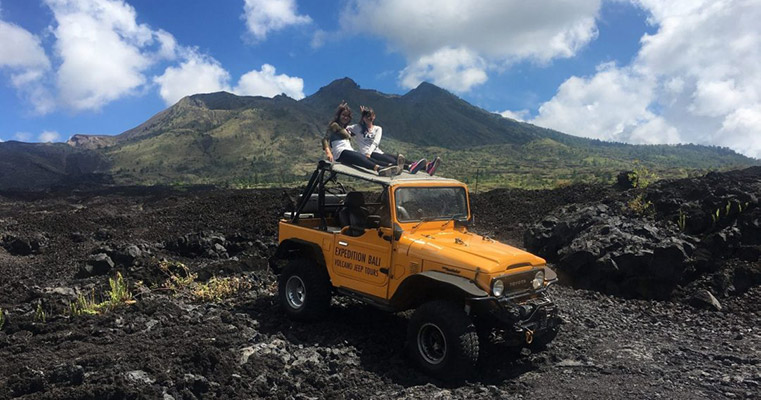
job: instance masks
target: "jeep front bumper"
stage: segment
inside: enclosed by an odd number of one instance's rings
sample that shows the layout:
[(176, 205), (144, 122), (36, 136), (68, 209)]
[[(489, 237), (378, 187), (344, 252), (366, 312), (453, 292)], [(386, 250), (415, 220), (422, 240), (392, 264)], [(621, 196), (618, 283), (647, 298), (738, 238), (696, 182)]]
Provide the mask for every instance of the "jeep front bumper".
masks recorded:
[(490, 297), (477, 299), (472, 303), (473, 309), (480, 321), (486, 322), (496, 328), (501, 328), (505, 333), (510, 334), (516, 340), (530, 343), (533, 337), (539, 337), (557, 329), (561, 322), (557, 307), (552, 301), (548, 293), (542, 292), (531, 298), (514, 298), (504, 297), (500, 298)]

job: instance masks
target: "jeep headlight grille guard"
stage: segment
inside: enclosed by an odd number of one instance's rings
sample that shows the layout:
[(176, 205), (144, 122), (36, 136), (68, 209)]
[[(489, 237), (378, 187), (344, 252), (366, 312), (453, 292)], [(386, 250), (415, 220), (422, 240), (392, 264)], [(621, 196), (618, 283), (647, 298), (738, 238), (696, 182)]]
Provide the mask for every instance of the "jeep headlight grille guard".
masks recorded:
[(539, 268), (517, 274), (499, 276), (492, 279), (491, 286), (491, 292), (493, 296), (498, 297), (506, 296), (511, 298), (543, 290), (545, 287), (545, 274), (544, 269)]

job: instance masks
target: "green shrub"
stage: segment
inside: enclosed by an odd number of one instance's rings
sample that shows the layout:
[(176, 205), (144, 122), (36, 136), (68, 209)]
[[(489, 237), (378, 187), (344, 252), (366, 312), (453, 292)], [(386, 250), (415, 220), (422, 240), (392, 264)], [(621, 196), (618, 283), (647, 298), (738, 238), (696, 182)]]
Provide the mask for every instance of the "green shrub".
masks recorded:
[(99, 314), (104, 311), (112, 310), (122, 305), (135, 303), (127, 285), (121, 274), (118, 271), (115, 278), (109, 278), (110, 290), (106, 293), (107, 300), (102, 302), (96, 302), (94, 291), (88, 297), (80, 293), (75, 301), (69, 304), (69, 310), (70, 314), (76, 316), (85, 314), (90, 315)]
[(641, 215), (651, 214), (653, 211), (652, 202), (645, 200), (644, 194), (640, 194), (628, 202), (628, 208), (636, 214)]

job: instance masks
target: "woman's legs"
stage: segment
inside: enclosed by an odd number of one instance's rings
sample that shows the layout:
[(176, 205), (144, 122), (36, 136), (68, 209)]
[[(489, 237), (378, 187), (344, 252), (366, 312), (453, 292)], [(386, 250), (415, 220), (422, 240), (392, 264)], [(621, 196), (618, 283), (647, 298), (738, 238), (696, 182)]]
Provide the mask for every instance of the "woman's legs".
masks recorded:
[(382, 176), (388, 176), (397, 175), (401, 171), (396, 167), (383, 167), (377, 164), (362, 154), (351, 150), (343, 150), (337, 160), (338, 162), (349, 165), (360, 166), (375, 171)]
[(337, 160), (338, 162), (349, 165), (354, 165), (362, 167), (373, 170), (375, 170), (378, 165), (377, 163), (363, 155), (355, 151), (349, 150), (343, 150)]
[(397, 164), (397, 157), (392, 156), (388, 154), (373, 152), (371, 155), (370, 159), (380, 165), (388, 166)]

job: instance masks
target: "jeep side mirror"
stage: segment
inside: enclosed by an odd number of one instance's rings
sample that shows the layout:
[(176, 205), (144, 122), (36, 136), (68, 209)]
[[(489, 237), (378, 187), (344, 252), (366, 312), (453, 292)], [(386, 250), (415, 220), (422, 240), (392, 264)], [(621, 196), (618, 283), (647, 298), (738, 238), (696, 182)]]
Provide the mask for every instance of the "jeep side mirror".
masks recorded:
[(366, 227), (370, 229), (380, 228), (381, 217), (378, 215), (369, 215), (367, 218), (366, 223)]
[(399, 224), (395, 223), (394, 222), (393, 231), (393, 236), (395, 241), (399, 241), (401, 238), (403, 231), (402, 227)]

